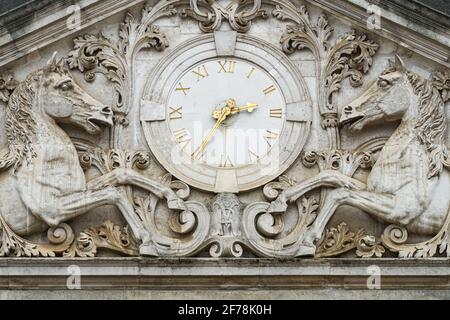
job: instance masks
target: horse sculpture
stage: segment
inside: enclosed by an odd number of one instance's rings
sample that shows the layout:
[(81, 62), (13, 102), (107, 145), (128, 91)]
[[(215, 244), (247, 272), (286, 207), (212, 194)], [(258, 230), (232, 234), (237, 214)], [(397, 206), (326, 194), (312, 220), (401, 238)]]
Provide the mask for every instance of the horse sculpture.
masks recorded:
[(327, 195), (323, 205), (315, 221), (306, 231), (298, 255), (314, 255), (316, 249), (315, 244), (321, 237), (328, 222), (338, 207), (342, 205), (349, 205), (364, 211), (382, 221), (404, 226), (410, 232), (423, 235), (437, 233), (442, 227), (449, 211), (450, 199), (450, 175), (444, 168), (449, 166), (447, 150), (444, 141), (446, 130), (446, 121), (444, 109), (444, 102), (438, 90), (428, 81), (406, 69), (401, 59), (397, 56), (395, 62), (381, 74), (377, 81), (360, 97), (344, 108), (340, 120), (341, 125), (349, 125), (350, 130), (355, 131), (363, 129), (366, 125), (392, 121), (401, 121), (398, 127), (386, 143), (373, 167), (366, 184), (335, 171), (324, 171), (309, 179), (282, 192), (278, 198), (271, 203), (268, 212), (275, 213), (284, 212), (287, 208), (287, 202), (292, 202), (313, 189), (323, 187), (334, 187)]
[(11, 96), (6, 113), (6, 134), (9, 146), (0, 155), (0, 212), (3, 219), (14, 232), (20, 235), (28, 235), (42, 231), (49, 227), (55, 227), (65, 221), (72, 219), (100, 206), (113, 205), (119, 209), (130, 226), (136, 239), (141, 240), (140, 253), (147, 255), (157, 255), (152, 236), (138, 217), (126, 197), (117, 189), (116, 185), (128, 184), (138, 186), (154, 194), (160, 198), (166, 198), (169, 209), (180, 210), (187, 210), (185, 204), (169, 187), (139, 175), (132, 170), (118, 169), (86, 183), (76, 150), (68, 135), (58, 125), (64, 123), (69, 123), (79, 126), (90, 134), (97, 134), (103, 131), (102, 127), (111, 126), (113, 114), (111, 109), (90, 96), (79, 86), (75, 82), (61, 59), (58, 63), (54, 55), (45, 68), (32, 73), (16, 89)]

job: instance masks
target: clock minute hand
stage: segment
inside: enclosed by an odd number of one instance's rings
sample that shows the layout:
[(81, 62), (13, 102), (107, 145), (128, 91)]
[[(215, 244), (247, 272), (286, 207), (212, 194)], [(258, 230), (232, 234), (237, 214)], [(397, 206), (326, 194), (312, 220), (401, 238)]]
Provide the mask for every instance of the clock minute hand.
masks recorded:
[(224, 121), (229, 113), (229, 109), (230, 108), (227, 107), (223, 108), (214, 127), (210, 130), (208, 134), (199, 147), (193, 152), (191, 156), (195, 159), (200, 155), (206, 146), (211, 140), (217, 130)]

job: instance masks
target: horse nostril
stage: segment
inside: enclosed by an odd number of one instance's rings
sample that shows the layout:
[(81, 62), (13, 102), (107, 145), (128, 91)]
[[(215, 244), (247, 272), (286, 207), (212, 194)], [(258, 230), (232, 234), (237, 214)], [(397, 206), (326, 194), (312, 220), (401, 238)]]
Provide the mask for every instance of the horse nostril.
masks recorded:
[(343, 113), (349, 114), (353, 112), (354, 108), (351, 106), (346, 106), (347, 107), (344, 107), (343, 111), (345, 112)]
[(113, 115), (111, 114), (113, 113), (111, 108), (109, 107), (105, 107), (102, 109), (102, 113), (109, 115)]

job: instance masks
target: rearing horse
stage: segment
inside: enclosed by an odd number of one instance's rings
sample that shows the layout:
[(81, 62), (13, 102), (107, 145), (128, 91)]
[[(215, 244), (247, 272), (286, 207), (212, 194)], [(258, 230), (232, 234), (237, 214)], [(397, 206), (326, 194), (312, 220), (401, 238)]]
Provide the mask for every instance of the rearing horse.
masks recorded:
[(406, 69), (398, 55), (394, 64), (382, 73), (376, 82), (361, 96), (343, 109), (340, 121), (341, 125), (349, 125), (349, 130), (358, 131), (367, 125), (401, 120), (400, 124), (380, 152), (378, 160), (373, 167), (366, 184), (335, 171), (324, 171), (316, 176), (286, 190), (270, 205), (269, 212), (282, 212), (286, 209), (288, 201), (294, 201), (307, 192), (320, 187), (335, 187), (328, 194), (314, 223), (307, 229), (298, 255), (313, 255), (315, 251), (315, 242), (320, 239), (328, 222), (338, 207), (342, 205), (350, 205), (366, 212), (380, 220), (404, 226), (410, 232), (425, 235), (436, 233), (441, 229), (449, 210), (450, 200), (450, 175), (444, 167), (449, 167), (447, 149), (445, 145), (446, 123), (443, 100), (438, 90), (428, 81)]
[(139, 253), (147, 255), (157, 255), (152, 236), (138, 217), (129, 201), (115, 186), (122, 184), (128, 184), (140, 187), (154, 194), (158, 197), (167, 199), (168, 207), (175, 210), (187, 210), (185, 204), (168, 186), (139, 175), (132, 170), (118, 169), (86, 183), (84, 173), (80, 165), (77, 152), (68, 135), (58, 125), (62, 123), (69, 123), (79, 126), (90, 134), (97, 134), (103, 131), (103, 127), (112, 125), (112, 110), (87, 94), (81, 87), (76, 84), (61, 60), (57, 62), (54, 55), (45, 68), (31, 73), (16, 89), (12, 94), (6, 112), (6, 134), (8, 141), (8, 146), (0, 155), (0, 214), (11, 229), (19, 235), (27, 235), (44, 230), (76, 217), (100, 206), (112, 205), (118, 208), (130, 226), (136, 238), (142, 242)]

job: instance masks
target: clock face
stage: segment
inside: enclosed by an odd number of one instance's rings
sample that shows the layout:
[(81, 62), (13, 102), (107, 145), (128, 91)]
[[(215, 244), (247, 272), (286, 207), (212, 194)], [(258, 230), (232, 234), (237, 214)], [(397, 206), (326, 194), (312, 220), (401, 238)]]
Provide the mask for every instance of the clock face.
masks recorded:
[(281, 133), (285, 123), (286, 102), (276, 81), (265, 71), (251, 62), (241, 59), (230, 59), (218, 58), (205, 61), (195, 65), (185, 71), (173, 86), (166, 104), (166, 117), (173, 141), (183, 155), (179, 158), (189, 157), (193, 162), (202, 163), (213, 168), (237, 168), (257, 163), (261, 159), (276, 151)]
[(175, 177), (198, 189), (216, 192), (237, 192), (254, 189), (268, 183), (287, 170), (297, 159), (308, 137), (312, 114), (312, 109), (306, 84), (295, 66), (280, 49), (262, 40), (246, 35), (234, 34), (228, 47), (223, 45), (220, 34), (209, 34), (188, 41), (175, 48), (152, 70), (142, 95), (140, 119), (147, 143), (157, 161)]

